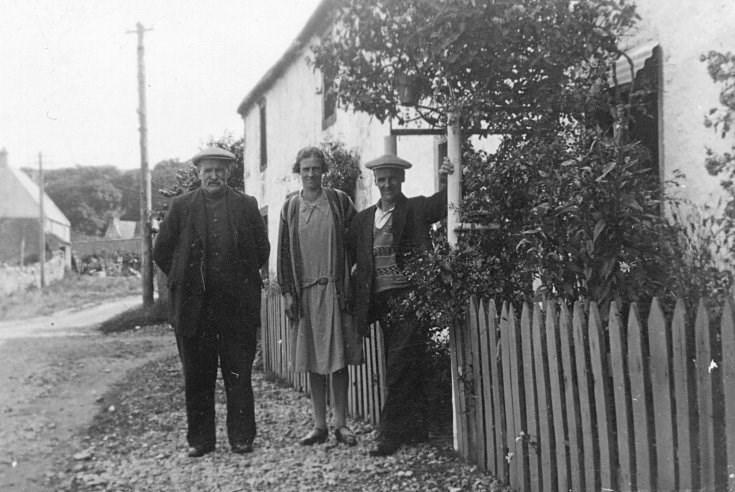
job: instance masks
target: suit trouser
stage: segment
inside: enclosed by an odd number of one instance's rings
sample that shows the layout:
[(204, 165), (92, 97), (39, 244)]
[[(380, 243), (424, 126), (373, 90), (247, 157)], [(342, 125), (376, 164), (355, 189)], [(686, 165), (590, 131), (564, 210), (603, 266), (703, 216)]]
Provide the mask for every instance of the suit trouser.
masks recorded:
[(426, 369), (427, 332), (415, 317), (410, 314), (401, 316), (396, 315), (393, 308), (401, 299), (405, 291), (386, 291), (375, 295), (373, 301), (383, 333), (386, 368), (385, 381), (387, 388), (387, 395), (382, 409), (379, 430), (382, 438), (399, 442), (408, 442), (425, 440), (427, 436), (427, 402), (424, 386), (423, 373)]
[(228, 439), (231, 445), (252, 442), (256, 434), (251, 370), (256, 350), (257, 336), (257, 326), (247, 326), (240, 312), (238, 300), (229, 294), (215, 294), (205, 297), (203, 313), (198, 331), (194, 337), (177, 337), (177, 345), (184, 372), (187, 419), (188, 426), (187, 439), (190, 446), (205, 447), (214, 445), (216, 440), (215, 413), (215, 389), (219, 361), (226, 394), (227, 418), (226, 422)]

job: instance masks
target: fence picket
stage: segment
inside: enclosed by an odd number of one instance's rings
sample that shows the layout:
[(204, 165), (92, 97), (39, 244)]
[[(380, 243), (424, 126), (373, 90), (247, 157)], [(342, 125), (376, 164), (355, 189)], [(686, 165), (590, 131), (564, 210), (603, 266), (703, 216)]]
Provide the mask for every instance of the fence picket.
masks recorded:
[(556, 457), (554, 453), (555, 443), (553, 430), (551, 426), (552, 414), (552, 407), (549, 394), (549, 373), (548, 356), (546, 350), (546, 336), (540, 304), (534, 303), (531, 327), (533, 342), (534, 363), (538, 411), (539, 445), (539, 457), (541, 472), (541, 484), (543, 490), (554, 491), (558, 489), (556, 474)]
[(701, 488), (707, 490), (714, 490), (715, 482), (714, 429), (713, 424), (713, 385), (710, 370), (710, 363), (713, 359), (712, 354), (709, 313), (704, 301), (700, 299), (695, 324), (696, 370), (698, 410), (699, 428), (698, 426)]
[(470, 311), (465, 318), (470, 321), (474, 316), (474, 321), (462, 327), (462, 335), (464, 342), (467, 363), (466, 372), (469, 381), (466, 388), (469, 392), (467, 404), (467, 428), (469, 447), (468, 462), (480, 464), (485, 463), (485, 451), (482, 412), (483, 403), (482, 398), (482, 377), (480, 373), (479, 336), (477, 325), (477, 299), (473, 295), (470, 301)]
[(672, 405), (670, 386), (671, 382), (669, 365), (671, 361), (670, 343), (666, 320), (658, 299), (654, 297), (648, 320), (648, 332), (649, 336), (651, 381), (655, 439), (657, 487), (662, 490), (672, 490), (676, 489), (675, 470), (675, 454), (673, 430)]
[(515, 400), (513, 395), (514, 391), (514, 387), (511, 375), (511, 338), (510, 333), (512, 329), (508, 319), (508, 303), (504, 302), (501, 309), (500, 333), (502, 373), (504, 398), (505, 420), (506, 423), (504, 432), (506, 439), (505, 443), (508, 468), (508, 475), (507, 480), (511, 487), (517, 487), (519, 483), (518, 474), (518, 459), (515, 455), (515, 436), (514, 431), (516, 427), (515, 418), (516, 413), (514, 408)]
[(585, 459), (582, 441), (581, 413), (576, 371), (573, 336), (573, 327), (572, 318), (566, 303), (561, 302), (560, 329), (562, 362), (564, 373), (564, 381), (568, 428), (569, 440), (570, 472), (570, 479), (572, 490), (577, 491), (585, 490), (585, 482), (584, 465)]
[(673, 374), (676, 410), (677, 457), (678, 465), (678, 480), (677, 487), (681, 490), (690, 490), (694, 488), (696, 481), (695, 451), (694, 436), (692, 422), (696, 420), (693, 404), (694, 400), (692, 353), (686, 322), (686, 309), (683, 300), (679, 299), (676, 303), (672, 323), (672, 340)]
[(453, 395), (455, 407), (454, 411), (455, 446), (461, 456), (466, 457), (468, 453), (467, 443), (466, 412), (466, 397), (464, 387), (464, 374), (465, 366), (464, 353), (461, 336), (461, 332), (457, 326), (450, 326), (449, 331), (450, 337), (450, 353), (452, 360), (452, 373)]
[(654, 469), (652, 458), (652, 435), (648, 418), (648, 396), (649, 390), (644, 363), (645, 354), (643, 343), (643, 332), (637, 306), (634, 302), (630, 308), (628, 324), (628, 364), (631, 394), (636, 460), (636, 482), (638, 490), (654, 490), (654, 483), (652, 473)]
[(722, 359), (723, 396), (725, 405), (725, 434), (726, 438), (728, 490), (735, 490), (735, 311), (733, 310), (732, 299), (727, 298), (725, 302), (721, 327)]
[(530, 490), (536, 491), (540, 490), (539, 448), (538, 413), (534, 380), (534, 362), (531, 329), (531, 311), (528, 304), (524, 302), (521, 314), (521, 326), (522, 366), (522, 375), (525, 392), (526, 425), (524, 429), (527, 438), (524, 442), (523, 452), (527, 456), (530, 482)]
[(590, 306), (590, 313), (588, 329), (591, 368), (594, 384), (594, 394), (598, 443), (600, 456), (599, 477), (602, 490), (617, 490), (617, 455), (614, 443), (614, 434), (613, 430), (614, 422), (611, 405), (613, 401), (607, 350), (605, 339), (605, 332), (596, 303), (592, 302)]
[(584, 463), (586, 484), (589, 490), (600, 490), (599, 476), (595, 473), (599, 466), (599, 453), (595, 447), (596, 437), (596, 431), (593, 412), (594, 405), (591, 388), (592, 383), (587, 350), (588, 343), (585, 316), (581, 302), (577, 301), (574, 305), (573, 316), (573, 329), (575, 357), (581, 416), (582, 432), (582, 440), (585, 458)]
[(560, 353), (560, 341), (558, 315), (555, 302), (545, 301), (545, 326), (549, 380), (549, 386), (555, 443), (554, 451), (556, 460), (557, 490), (566, 491), (570, 489), (568, 465), (569, 467), (566, 440), (567, 433), (565, 429), (564, 387), (562, 378), (563, 370), (562, 361)]
[(487, 307), (488, 318), (487, 331), (489, 347), (490, 365), (492, 373), (491, 386), (493, 403), (494, 419), (495, 447), (495, 475), (508, 481), (507, 472), (508, 463), (505, 459), (506, 435), (505, 412), (502, 399), (503, 391), (503, 379), (501, 363), (501, 349), (497, 333), (498, 325), (496, 305), (491, 299)]
[[(450, 329), (455, 426), (458, 452), (518, 490), (707, 490), (735, 488), (735, 316), (732, 299), (726, 300), (720, 326), (712, 327), (704, 300), (700, 300), (694, 326), (688, 325), (684, 300), (677, 301), (670, 326), (658, 299), (654, 299), (645, 325), (641, 322), (636, 304), (631, 305), (626, 327), (616, 303), (610, 305), (608, 326), (602, 325), (596, 304), (591, 301), (587, 320), (582, 303), (575, 303), (573, 315), (565, 304), (548, 301), (543, 305), (523, 306), (520, 321), (509, 303), (504, 303), (498, 320), (495, 302), (471, 298), (466, 326)], [(261, 307), (263, 367), (290, 381), (294, 388), (309, 391), (308, 378), (290, 367), (293, 334), (277, 293), (264, 294)], [(349, 368), (349, 412), (378, 424), (385, 389), (381, 331), (375, 324), (364, 344), (366, 364)], [(529, 439), (518, 439), (524, 432)]]
[(466, 429), (466, 437), (467, 449), (464, 455), (467, 460), (473, 463), (481, 463), (479, 456), (480, 452), (479, 445), (478, 434), (481, 434), (481, 430), (477, 428), (477, 416), (479, 409), (479, 401), (477, 392), (478, 386), (476, 377), (478, 373), (475, 366), (475, 361), (477, 345), (476, 338), (476, 332), (474, 329), (466, 330), (465, 326), (461, 326), (458, 335), (465, 352), (464, 375), (466, 415), (465, 421)]
[[(375, 357), (378, 363), (377, 368), (378, 372), (375, 380), (371, 383), (377, 386), (378, 394), (378, 398), (375, 403), (378, 409), (382, 409), (383, 402), (385, 402), (387, 395), (387, 389), (385, 384), (386, 378), (386, 373), (385, 358), (383, 355), (383, 347), (385, 347), (382, 331), (378, 329), (376, 324), (373, 329), (373, 336), (371, 337), (374, 341), (375, 349)], [(380, 422), (380, 413), (378, 411), (375, 422), (376, 424)]]
[(366, 416), (371, 420), (375, 420), (375, 405), (370, 399), (370, 380), (372, 365), (372, 357), (374, 342), (372, 338), (366, 342), (368, 350), (366, 354), (366, 359), (365, 363), (361, 365), (361, 375), (360, 396), (364, 410)]
[(620, 311), (616, 303), (612, 302), (610, 306), (609, 317), (610, 360), (611, 375), (613, 383), (616, 420), (618, 463), (619, 467), (618, 482), (620, 490), (626, 491), (635, 489), (634, 474), (635, 469), (632, 425), (632, 412), (630, 394), (630, 388), (627, 377), (628, 371), (626, 346), (625, 342), (626, 338), (625, 328)]
[(514, 308), (510, 304), (507, 311), (508, 329), (510, 340), (510, 378), (512, 390), (514, 418), (514, 428), (509, 438), (513, 440), (513, 446), (514, 458), (516, 459), (518, 487), (525, 492), (529, 487), (529, 475), (527, 455), (524, 451), (525, 442), (516, 439), (527, 429), (525, 417), (525, 400), (522, 359), (520, 326), (517, 320)]
[(485, 302), (480, 302), (478, 306), (478, 318), (477, 323), (479, 342), (479, 361), (478, 365), (482, 380), (482, 397), (480, 401), (483, 405), (483, 411), (477, 414), (483, 419), (482, 425), (484, 429), (485, 460), (483, 465), (486, 470), (489, 470), (498, 476), (497, 470), (495, 470), (496, 460), (495, 452), (496, 448), (495, 440), (494, 403), (492, 396), (491, 382), (492, 374), (496, 371), (492, 367), (492, 353), (489, 346), (489, 331), (491, 329), (487, 314), (487, 306)]

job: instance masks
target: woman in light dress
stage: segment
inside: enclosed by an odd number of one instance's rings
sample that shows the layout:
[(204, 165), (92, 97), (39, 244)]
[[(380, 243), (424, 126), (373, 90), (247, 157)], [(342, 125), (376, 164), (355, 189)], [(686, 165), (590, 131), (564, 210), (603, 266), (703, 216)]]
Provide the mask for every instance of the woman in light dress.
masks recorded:
[(351, 200), (343, 191), (322, 187), (322, 177), (329, 167), (324, 153), (316, 147), (306, 147), (298, 152), (293, 169), (301, 178), (302, 190), (288, 199), (282, 209), (280, 217), (278, 258), (278, 278), (287, 316), (292, 320), (294, 344), (290, 360), (295, 371), (308, 372), (313, 410), (314, 428), (298, 442), (303, 445), (322, 443), (328, 439), (327, 408), (328, 378), (331, 374), (334, 421), (334, 434), (337, 441), (350, 445), (356, 445), (355, 435), (346, 424), (348, 389), (348, 366), (363, 363), (362, 340), (353, 327), (351, 315), (346, 311), (351, 304), (349, 284), (350, 262), (345, 249), (345, 232), (356, 212)]

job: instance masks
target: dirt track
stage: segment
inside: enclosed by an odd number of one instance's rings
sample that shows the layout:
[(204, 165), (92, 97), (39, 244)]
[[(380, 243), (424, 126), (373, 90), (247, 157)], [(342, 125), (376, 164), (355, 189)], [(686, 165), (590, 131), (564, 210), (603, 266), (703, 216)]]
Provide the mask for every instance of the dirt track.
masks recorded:
[(74, 443), (79, 430), (87, 425), (104, 403), (100, 396), (130, 369), (162, 356), (175, 353), (174, 337), (129, 332), (117, 335), (102, 335), (95, 329), (100, 322), (135, 305), (140, 298), (126, 298), (115, 302), (41, 318), (0, 323), (0, 450), (0, 491), (38, 491), (49, 490), (44, 484), (47, 478), (59, 471), (56, 466), (65, 449), (76, 448)]

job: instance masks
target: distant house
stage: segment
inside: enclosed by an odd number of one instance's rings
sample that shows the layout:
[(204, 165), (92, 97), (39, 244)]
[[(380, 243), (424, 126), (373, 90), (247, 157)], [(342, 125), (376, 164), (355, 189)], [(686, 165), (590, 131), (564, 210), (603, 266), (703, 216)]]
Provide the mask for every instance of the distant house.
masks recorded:
[(140, 230), (140, 221), (128, 221), (122, 220), (118, 217), (112, 217), (108, 222), (103, 238), (106, 239), (129, 239), (142, 237)]
[[(140, 222), (122, 220), (118, 217), (111, 217), (109, 221), (102, 237), (93, 239), (78, 240), (74, 242), (74, 253), (81, 257), (92, 255), (106, 257), (110, 255), (117, 256), (123, 254), (140, 254), (142, 249), (142, 236)], [(154, 219), (152, 223), (154, 229), (158, 228), (158, 221)]]
[(20, 265), (38, 261), (40, 251), (44, 249), (49, 252), (62, 254), (67, 267), (71, 266), (71, 253), (70, 222), (49, 197), (44, 192), (44, 227), (46, 243), (44, 248), (39, 247), (40, 239), (39, 223), (40, 213), (40, 191), (38, 185), (25, 173), (8, 165), (8, 153), (3, 148), (0, 152), (0, 262), (10, 265)]

